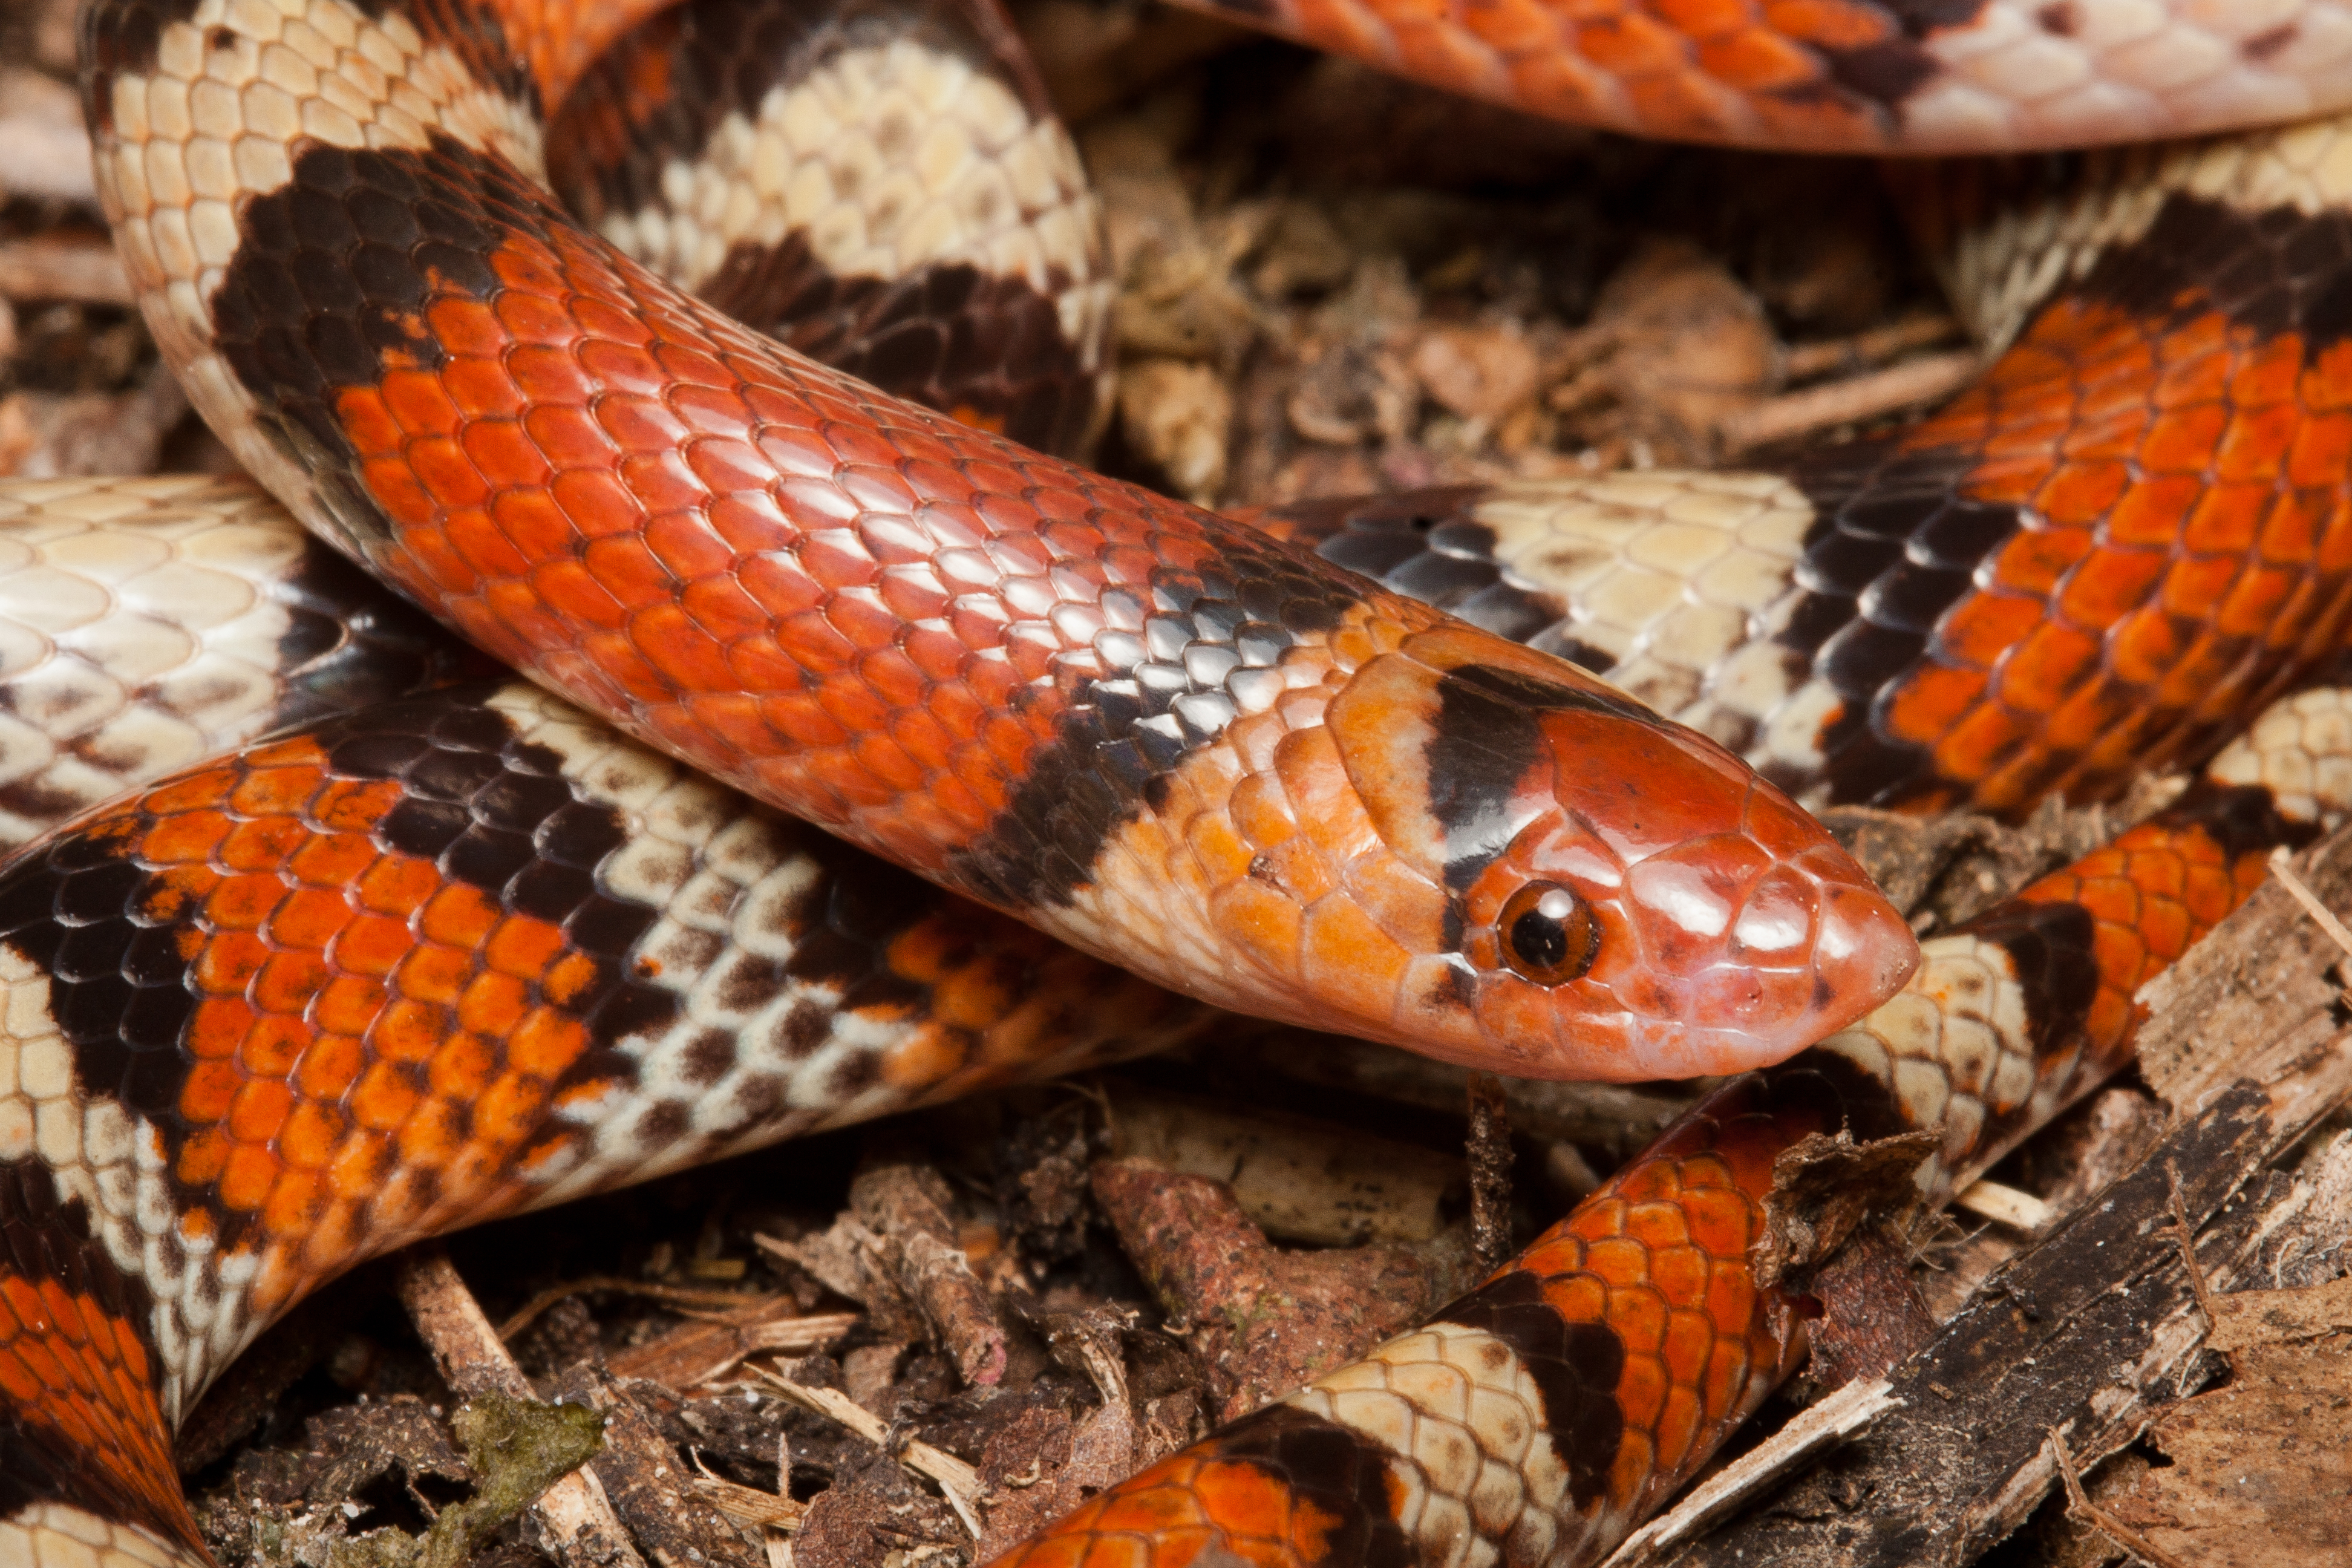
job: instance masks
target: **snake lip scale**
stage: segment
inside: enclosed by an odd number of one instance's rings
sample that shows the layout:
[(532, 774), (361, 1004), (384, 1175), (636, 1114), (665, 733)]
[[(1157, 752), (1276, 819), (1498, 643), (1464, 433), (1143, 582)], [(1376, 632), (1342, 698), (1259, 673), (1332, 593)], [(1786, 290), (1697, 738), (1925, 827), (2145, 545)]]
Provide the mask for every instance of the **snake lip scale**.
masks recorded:
[[(168, 1430), (227, 1358), (320, 1279), (386, 1247), (813, 1129), (1179, 1039), (1227, 1005), (1507, 1070), (1619, 1079), (1745, 1069), (1482, 1287), (1422, 1328), (1108, 1491), (1013, 1555), (1022, 1564), (1588, 1563), (1708, 1456), (1804, 1353), (1803, 1301), (1750, 1263), (1777, 1154), (1808, 1132), (1941, 1131), (1917, 1184), (1935, 1199), (2128, 1058), (2137, 990), (2246, 896), (2268, 855), (2352, 806), (2352, 710), (2318, 676), (2352, 625), (2342, 128), (2329, 121), (2021, 168), (1901, 171), (1996, 353), (1979, 385), (1921, 424), (1745, 474), (1642, 473), (1208, 515), (1073, 462), (1102, 419), (1109, 281), (1097, 212), (1019, 44), (991, 5), (527, 0), (94, 0), (82, 17), (97, 184), (152, 332), (199, 409), (257, 480), (0, 490), (24, 562), (0, 680), (84, 700), (8, 704), (40, 769), (0, 794), (25, 827), (91, 804), (0, 868), (0, 1565), (191, 1564), (205, 1550), (170, 1468)], [(1453, 16), (1384, 0), (1263, 0), (1250, 19), (1546, 112), (1695, 137), (1907, 151), (2181, 133), (2336, 108), (2352, 89), (2352, 23), (2322, 0), (2255, 20), (2106, 0), (1792, 8), (1781, 33), (1729, 6), (1505, 6)], [(1794, 798), (2016, 812), (2175, 763), (2206, 770), (2171, 810), (1922, 947)], [(293, 520), (537, 685), (486, 668), (298, 542)], [(202, 580), (245, 606), (203, 627), (154, 612)], [(174, 658), (256, 672), (241, 688), (150, 680)]]

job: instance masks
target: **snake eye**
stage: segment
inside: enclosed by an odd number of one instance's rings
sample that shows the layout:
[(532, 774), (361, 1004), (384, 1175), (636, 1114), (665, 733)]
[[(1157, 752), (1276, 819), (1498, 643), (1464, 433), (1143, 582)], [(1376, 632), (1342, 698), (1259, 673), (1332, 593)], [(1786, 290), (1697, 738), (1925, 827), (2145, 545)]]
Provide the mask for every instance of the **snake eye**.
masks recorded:
[(1505, 904), (1497, 922), (1503, 954), (1509, 967), (1525, 979), (1545, 985), (1560, 984), (1582, 976), (1591, 966), (1600, 946), (1600, 930), (1588, 905), (1567, 888), (1550, 881), (1535, 881), (1517, 889)]

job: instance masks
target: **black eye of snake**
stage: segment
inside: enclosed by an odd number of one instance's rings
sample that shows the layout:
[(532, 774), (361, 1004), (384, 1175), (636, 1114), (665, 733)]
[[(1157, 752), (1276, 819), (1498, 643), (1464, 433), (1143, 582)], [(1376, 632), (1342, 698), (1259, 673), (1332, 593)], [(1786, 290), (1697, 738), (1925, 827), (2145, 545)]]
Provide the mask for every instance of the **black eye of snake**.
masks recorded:
[(1506, 904), (1497, 923), (1506, 962), (1514, 972), (1537, 984), (1550, 985), (1575, 980), (1589, 971), (1598, 952), (1600, 931), (1588, 905), (1569, 889), (1552, 881), (1536, 881), (1519, 889)]

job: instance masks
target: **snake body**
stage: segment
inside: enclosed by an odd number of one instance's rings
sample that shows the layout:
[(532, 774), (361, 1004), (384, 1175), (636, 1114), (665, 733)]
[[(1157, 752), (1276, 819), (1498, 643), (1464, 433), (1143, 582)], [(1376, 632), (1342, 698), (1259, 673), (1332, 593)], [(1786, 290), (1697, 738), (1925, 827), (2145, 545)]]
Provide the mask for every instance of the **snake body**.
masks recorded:
[(2114, 797), (2147, 767), (2196, 765), (2268, 701), (2312, 679), (2343, 647), (2352, 609), (2352, 454), (2340, 424), (2352, 377), (2340, 309), (2347, 249), (2346, 126), (2331, 121), (2085, 158), (2060, 170), (1979, 165), (1898, 173), (1992, 356), (1975, 385), (1911, 426), (1739, 473), (1627, 473), (1534, 487), (1458, 489), (1278, 509), (1271, 521), (1338, 560), (1583, 663), (1735, 749), (1803, 800), (2019, 814), (2051, 794), (2083, 802)]
[[(467, 65), (503, 26), (494, 11), (356, 16), (336, 0), (263, 11), (109, 0), (85, 14), (98, 183), (154, 329), (214, 428), (296, 515), (491, 653), (723, 781), (1162, 983), (1249, 1010), (1527, 1069), (1620, 1076), (1707, 1070), (1793, 1049), (1884, 995), (1909, 962), (1900, 921), (1811, 819), (1710, 745), (1664, 726), (1564, 661), (1544, 660), (1241, 527), (872, 392), (724, 319), (579, 226), (524, 175), (541, 161), (525, 85)], [(1541, 882), (1601, 931), (1591, 963), (1570, 977), (1512, 958), (1513, 899)], [(1571, 761), (1619, 750), (1642, 756), (1638, 812)], [(1685, 863), (1703, 861), (1733, 921), (1685, 921)], [(394, 92), (379, 58), (439, 100)]]
[[(1698, 1465), (1802, 1353), (1793, 1299), (1750, 1263), (1774, 1156), (1809, 1131), (1944, 1129), (1920, 1184), (1937, 1196), (2127, 1057), (2133, 992), (2244, 896), (2265, 853), (2337, 812), (2352, 754), (2335, 698), (2306, 692), (2224, 749), (2234, 725), (2333, 658), (2347, 612), (2337, 130), (2327, 123), (2092, 161), (2049, 192), (1939, 184), (1928, 212), (2002, 353), (1976, 390), (1921, 426), (1748, 475), (1654, 475), (1212, 517), (1004, 439), (1075, 448), (1100, 418), (1102, 255), (1066, 142), (993, 12), (534, 6), (527, 1), (98, 0), (84, 19), (99, 184), (155, 335), (215, 429), (304, 526), (579, 709), (512, 681), (445, 687), (467, 659), (386, 609), (410, 662), (368, 691), (315, 630), (280, 699), (191, 705), (136, 637), (72, 638), (71, 613), (31, 612), (18, 648), (63, 657), (105, 719), (62, 709), (11, 808), (31, 823), (103, 792), (101, 762), (138, 784), (0, 866), (0, 1563), (193, 1563), (205, 1550), (169, 1471), (168, 1426), (236, 1347), (337, 1268), (406, 1239), (834, 1122), (1175, 1038), (1208, 1016), (1189, 995), (1517, 1070), (1618, 1078), (1750, 1067), (1511, 1265), (1428, 1327), (1110, 1491), (1016, 1555), (1034, 1563), (1588, 1561)], [(1824, 6), (1761, 35), (1740, 8), (1254, 11), (1438, 79), (1566, 113), (1563, 43), (1615, 74), (1576, 111), (1686, 134), (1916, 147), (1952, 142), (1967, 58), (2094, 60), (2105, 97), (2161, 106), (2106, 135), (2202, 128), (2335, 104), (2332, 5), (2291, 5), (2264, 30), (2086, 0), (2026, 17), (1986, 4)], [(2051, 793), (2110, 794), (2140, 764), (2212, 760), (2173, 811), (1927, 949), (1786, 795), (2018, 811)], [(285, 514), (235, 487), (169, 499), (99, 486), (47, 496), (25, 539), (149, 507), (148, 559), (224, 528), (284, 568), (299, 555)], [(2011, 144), (2071, 134), (2090, 98), (2020, 92)], [(247, 637), (302, 650), (288, 592), (259, 572)], [(710, 301), (943, 410), (900, 402), (760, 338)], [(748, 798), (781, 805), (944, 886), (930, 891)]]
[(1558, 120), (1672, 139), (1824, 152), (1984, 153), (2144, 141), (2321, 116), (2352, 103), (2352, 13), (2332, 0), (2257, 0), (2244, 5), (2149, 4), (2136, 0), (1842, 0), (1791, 5), (1756, 0), (1510, 0), (1510, 4), (1427, 5), (1407, 0), (1196, 0), (1202, 8), (1453, 89)]
[(0, 845), (11, 849), (89, 808), (180, 767), (207, 761), (266, 731), (495, 670), (491, 666), (273, 511), (257, 512), (249, 484), (190, 477), (177, 479), (16, 481), (0, 489)]
[[(1422, 1327), (1108, 1489), (1000, 1563), (1034, 1568), (1238, 1561), (1285, 1565), (1598, 1562), (1701, 1467), (1804, 1357), (1809, 1302), (1799, 1281), (1759, 1279), (1756, 1263), (1780, 1160), (1811, 1135), (1866, 1138), (1940, 1130), (1942, 1145), (1918, 1169), (1922, 1197), (1938, 1204), (2040, 1123), (2128, 1060), (2135, 993), (2262, 883), (2273, 847), (2307, 839), (2315, 825), (2280, 813), (2271, 790), (2208, 784), (2176, 808), (1946, 935), (1927, 942), (1927, 963), (1906, 990), (1870, 1017), (1786, 1063), (1735, 1079), (1700, 1103), (1488, 1280)], [(2283, 762), (2342, 766), (2352, 752), (2300, 749), (2314, 729), (2342, 726), (2346, 694), (2330, 690), (2319, 726), (2279, 714)]]

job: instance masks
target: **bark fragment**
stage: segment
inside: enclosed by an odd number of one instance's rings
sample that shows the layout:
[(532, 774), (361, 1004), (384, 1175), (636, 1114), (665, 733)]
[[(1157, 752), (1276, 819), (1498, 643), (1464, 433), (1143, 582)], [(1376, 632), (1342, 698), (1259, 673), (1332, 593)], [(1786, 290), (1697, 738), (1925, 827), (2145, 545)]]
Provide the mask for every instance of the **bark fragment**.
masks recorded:
[(918, 1305), (940, 1345), (949, 1350), (967, 1387), (992, 1387), (1003, 1379), (1008, 1355), (1007, 1329), (993, 1298), (974, 1275), (968, 1258), (959, 1246), (950, 1190), (944, 1177), (928, 1165), (892, 1163), (872, 1165), (852, 1183), (851, 1202), (856, 1214), (875, 1237), (878, 1256), (895, 1267), (900, 1287)]
[(603, 1415), (604, 1446), (590, 1467), (623, 1523), (660, 1568), (757, 1568), (762, 1559), (694, 1485), (694, 1476), (624, 1383), (592, 1367), (577, 1364), (549, 1391), (563, 1401), (586, 1405)]
[(1136, 1162), (1104, 1162), (1094, 1168), (1095, 1192), (1138, 1267), (1171, 1311), (1190, 1321), (1219, 1420), (1230, 1419), (1280, 1397), (1411, 1325), (1468, 1282), (1462, 1254), (1432, 1258), (1403, 1247), (1383, 1245), (1322, 1252), (1286, 1253), (1272, 1247), (1221, 1184)]

